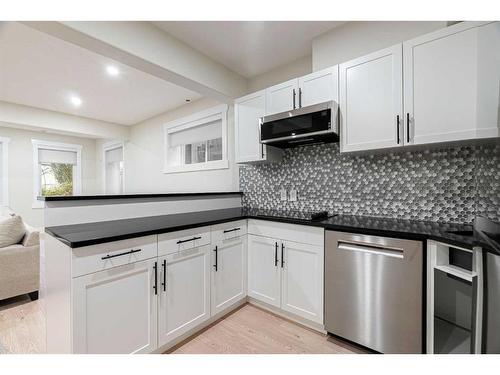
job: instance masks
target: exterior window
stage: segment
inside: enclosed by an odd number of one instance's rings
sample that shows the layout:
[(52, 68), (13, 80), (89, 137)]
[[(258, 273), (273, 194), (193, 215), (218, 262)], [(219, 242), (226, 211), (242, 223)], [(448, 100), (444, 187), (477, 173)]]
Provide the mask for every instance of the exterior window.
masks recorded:
[(8, 197), (8, 146), (10, 139), (8, 138), (0, 137), (0, 206), (9, 206)]
[(171, 173), (228, 168), (227, 151), (227, 125), (226, 121), (227, 105), (222, 105), (170, 123), (164, 126), (165, 136), (165, 173)]
[(64, 144), (33, 140), (34, 152), (34, 207), (41, 207), (42, 203), (37, 200), (37, 196), (69, 196), (81, 193), (81, 145)]
[(103, 173), (104, 187), (105, 194), (122, 194), (124, 191), (124, 148), (123, 143), (113, 143), (104, 145), (103, 149), (104, 151), (103, 159), (104, 169)]

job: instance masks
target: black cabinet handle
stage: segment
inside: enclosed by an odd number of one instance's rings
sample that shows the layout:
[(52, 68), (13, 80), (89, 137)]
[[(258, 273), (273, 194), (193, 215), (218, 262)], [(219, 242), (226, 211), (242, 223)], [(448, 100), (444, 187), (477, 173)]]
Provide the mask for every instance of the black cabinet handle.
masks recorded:
[(224, 230), (223, 233), (228, 233), (240, 230), (242, 228), (237, 227), (239, 228), (228, 229), (230, 230)]
[(201, 237), (192, 237), (194, 238), (183, 240), (181, 240), (177, 241), (177, 244), (180, 244), (196, 240), (203, 238)]
[(400, 117), (401, 116), (397, 115), (397, 144), (401, 143), (400, 142)]
[(407, 113), (407, 143), (411, 142), (410, 141), (410, 115), (411, 114)]
[(157, 262), (155, 262), (154, 265), (154, 284), (153, 288), (155, 292), (155, 295), (157, 295), (157, 284), (158, 280), (157, 269)]
[(285, 267), (284, 266), (285, 261), (284, 260), (284, 245), (282, 242), (281, 247), (281, 268)]
[(299, 90), (299, 108), (302, 108), (302, 92), (300, 87)]
[(166, 271), (167, 273), (166, 266), (166, 259), (164, 259), (163, 262), (162, 266), (163, 268), (163, 280), (162, 284), (163, 288), (163, 291), (166, 291)]
[(139, 252), (143, 249), (134, 249), (127, 252), (110, 255), (107, 255), (101, 258), (103, 260), (104, 260), (116, 257), (127, 255)]
[(214, 266), (216, 273), (218, 270), (218, 246), (215, 246), (215, 250), (214, 248), (215, 254), (215, 262)]
[(293, 89), (293, 109), (296, 109), (296, 91), (297, 90)]
[(274, 264), (276, 268), (278, 265), (278, 242), (275, 242), (275, 251)]

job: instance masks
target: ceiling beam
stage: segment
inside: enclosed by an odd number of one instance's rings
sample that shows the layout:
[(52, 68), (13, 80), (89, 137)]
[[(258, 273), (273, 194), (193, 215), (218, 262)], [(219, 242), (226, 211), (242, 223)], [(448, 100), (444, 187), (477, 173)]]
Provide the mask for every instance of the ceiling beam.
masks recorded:
[(129, 140), (130, 128), (126, 126), (82, 117), (27, 106), (0, 101), (0, 124), (2, 126), (49, 132), (91, 138)]
[(224, 103), (232, 103), (233, 99), (246, 93), (248, 80), (185, 44), (149, 22), (134, 22), (114, 21), (110, 22), (96, 21), (89, 22), (85, 21), (58, 22), (46, 21), (30, 21), (23, 24), (117, 61), (167, 81), (196, 92)]

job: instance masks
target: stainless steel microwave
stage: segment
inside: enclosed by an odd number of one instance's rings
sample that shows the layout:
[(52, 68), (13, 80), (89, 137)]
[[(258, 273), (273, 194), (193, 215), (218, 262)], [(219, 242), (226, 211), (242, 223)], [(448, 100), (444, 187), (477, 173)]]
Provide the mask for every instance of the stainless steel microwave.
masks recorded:
[(268, 144), (275, 147), (286, 148), (308, 144), (332, 142), (338, 141), (338, 104), (332, 101), (322, 103), (300, 108), (293, 110), (262, 117), (259, 122), (260, 130), (260, 142), (263, 144)]

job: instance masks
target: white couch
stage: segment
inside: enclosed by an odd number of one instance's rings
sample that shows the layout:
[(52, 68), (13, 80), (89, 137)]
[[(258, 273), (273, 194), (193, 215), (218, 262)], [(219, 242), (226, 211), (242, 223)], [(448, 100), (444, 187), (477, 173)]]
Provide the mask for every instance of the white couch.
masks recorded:
[(39, 237), (39, 231), (24, 223), (26, 232), (20, 243), (0, 248), (0, 300), (5, 299), (24, 294), (29, 294), (30, 298), (33, 300), (38, 298), (40, 272)]

